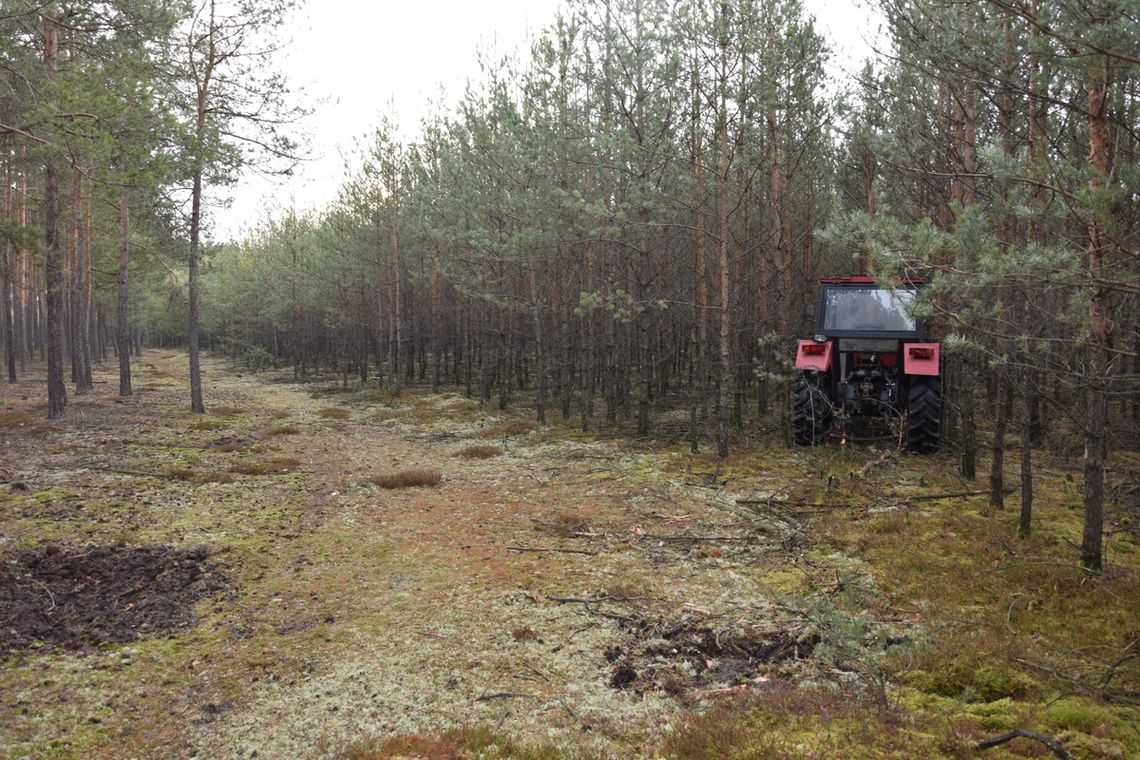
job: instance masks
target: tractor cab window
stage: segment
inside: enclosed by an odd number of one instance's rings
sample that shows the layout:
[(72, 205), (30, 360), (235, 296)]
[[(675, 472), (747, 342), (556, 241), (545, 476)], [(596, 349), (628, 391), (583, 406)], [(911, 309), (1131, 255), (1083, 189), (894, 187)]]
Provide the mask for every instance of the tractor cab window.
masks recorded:
[(825, 289), (824, 320), (823, 331), (913, 332), (917, 330), (916, 320), (909, 313), (915, 297), (913, 290), (895, 290), (876, 288), (831, 287)]

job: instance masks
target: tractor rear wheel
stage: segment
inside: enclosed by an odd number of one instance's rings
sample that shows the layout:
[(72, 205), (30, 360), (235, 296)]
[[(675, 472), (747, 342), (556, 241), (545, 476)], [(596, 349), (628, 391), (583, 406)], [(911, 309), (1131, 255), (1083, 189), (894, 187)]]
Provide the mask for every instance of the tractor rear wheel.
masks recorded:
[(941, 383), (939, 377), (917, 376), (911, 378), (908, 402), (908, 449), (913, 452), (924, 454), (935, 453), (940, 449), (942, 408)]
[(796, 380), (793, 416), (794, 442), (799, 445), (820, 445), (825, 439), (831, 428), (833, 412), (831, 404), (826, 393), (821, 386), (826, 383), (826, 375), (802, 373)]

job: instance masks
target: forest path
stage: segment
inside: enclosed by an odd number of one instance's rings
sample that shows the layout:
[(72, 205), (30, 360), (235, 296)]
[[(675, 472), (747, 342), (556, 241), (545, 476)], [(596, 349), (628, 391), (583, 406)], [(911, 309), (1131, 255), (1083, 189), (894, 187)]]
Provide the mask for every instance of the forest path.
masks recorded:
[[(790, 570), (779, 546), (794, 526), (748, 514), (735, 505), (735, 496), (760, 493), (798, 468), (797, 455), (781, 451), (771, 473), (737, 474), (733, 489), (709, 489), (687, 454), (681, 467), (660, 450), (580, 439), (570, 431), (538, 431), (522, 418), (492, 413), (455, 394), (393, 398), (377, 391), (341, 392), (335, 380), (297, 385), (271, 373), (243, 374), (209, 358), (205, 366), (208, 415), (186, 413), (183, 354), (151, 351), (136, 364), (138, 395), (121, 404), (107, 374), (91, 396), (74, 400), (66, 420), (31, 424), (37, 435), (10, 436), (7, 463), (30, 490), (3, 533), (14, 548), (49, 536), (61, 542), (208, 545), (235, 583), (234, 595), (199, 605), (201, 623), (171, 639), (141, 639), (125, 648), (80, 657), (61, 654), (37, 666), (53, 673), (34, 689), (15, 672), (2, 685), (22, 688), (38, 717), (21, 725), (12, 747), (32, 748), (58, 728), (89, 756), (151, 755), (160, 746), (187, 756), (299, 757), (328, 753), (361, 736), (427, 732), (459, 726), (493, 725), (506, 735), (627, 757), (649, 752), (692, 692), (734, 684), (742, 673), (698, 654), (640, 649), (631, 639), (669, 629), (669, 636), (764, 622), (773, 579)], [(443, 481), (434, 488), (383, 489), (368, 481), (377, 475), (422, 468), (438, 469)], [(33, 413), (39, 386), (9, 388), (4, 398), (15, 414)], [(493, 446), (501, 452), (486, 460), (460, 456), (471, 445)], [(66, 689), (69, 708), (46, 707)]]

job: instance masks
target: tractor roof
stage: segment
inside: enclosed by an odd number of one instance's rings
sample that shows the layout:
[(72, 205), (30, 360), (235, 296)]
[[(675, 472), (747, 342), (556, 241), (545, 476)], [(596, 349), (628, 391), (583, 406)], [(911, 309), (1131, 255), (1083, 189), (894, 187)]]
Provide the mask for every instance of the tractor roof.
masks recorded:
[[(847, 284), (874, 285), (878, 284), (878, 280), (873, 276), (859, 276), (837, 277), (823, 277), (818, 281), (822, 284)], [(904, 284), (913, 285), (922, 284), (927, 281), (923, 278), (903, 278), (899, 281)]]

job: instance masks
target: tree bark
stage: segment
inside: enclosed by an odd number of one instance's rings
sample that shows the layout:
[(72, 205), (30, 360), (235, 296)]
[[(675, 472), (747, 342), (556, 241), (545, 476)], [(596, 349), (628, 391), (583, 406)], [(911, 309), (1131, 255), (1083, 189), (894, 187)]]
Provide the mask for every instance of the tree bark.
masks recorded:
[[(3, 310), (3, 319), (5, 358), (9, 383), (17, 383), (16, 361), (15, 316), (13, 308), (13, 269), (14, 249), (10, 239), (4, 241), (4, 249), (0, 253), (0, 288), (2, 292), (0, 306)], [(12, 216), (11, 162), (5, 162), (5, 175), (3, 195), (3, 219), (8, 222)]]
[(116, 345), (119, 362), (119, 396), (131, 396), (133, 392), (131, 380), (130, 349), (130, 333), (128, 309), (128, 287), (130, 226), (129, 202), (127, 193), (124, 189), (120, 197), (119, 210), (121, 236), (119, 254)]
[(83, 179), (81, 166), (75, 165), (73, 169), (73, 184), (74, 256), (72, 260), (71, 285), (71, 336), (73, 379), (77, 395), (85, 395), (91, 388), (87, 381), (90, 377), (89, 306), (86, 296), (88, 268), (87, 253), (88, 239), (83, 197)]
[(718, 134), (719, 166), (718, 210), (720, 239), (719, 243), (720, 309), (718, 415), (718, 457), (727, 458), (730, 414), (729, 401), (731, 313), (730, 302), (729, 239), (729, 171), (730, 167), (728, 141), (727, 96), (728, 84), (728, 32), (728, 3), (721, 1), (720, 6), (721, 41)]
[[(60, 192), (56, 158), (49, 154), (45, 162), (44, 180), (45, 283), (47, 294), (47, 329), (48, 419), (62, 418), (67, 406), (67, 394), (64, 376), (64, 252), (60, 235)], [(49, 78), (54, 78), (57, 65), (58, 43), (58, 30), (54, 13), (49, 11), (44, 13), (44, 56)]]
[(1021, 433), (1021, 496), (1018, 529), (1018, 534), (1022, 539), (1027, 537), (1031, 534), (1032, 521), (1033, 499), (1032, 444), (1032, 400), (1036, 392), (1032, 385), (1032, 373), (1027, 368), (1024, 373), (1025, 380), (1023, 386), (1023, 413)]
[(546, 420), (545, 414), (547, 389), (546, 364), (543, 341), (544, 337), (542, 327), (542, 312), (540, 303), (537, 276), (535, 270), (536, 263), (532, 262), (528, 273), (528, 277), (532, 309), (532, 316), (536, 350), (536, 373), (537, 377), (536, 400), (536, 414), (539, 424), (545, 424)]
[[(1096, 195), (1106, 187), (1110, 169), (1109, 126), (1106, 114), (1109, 79), (1109, 58), (1103, 57), (1095, 60), (1089, 71), (1089, 123), (1090, 145), (1089, 160), (1093, 173), (1089, 183), (1093, 196), (1094, 208), (1090, 216), (1087, 264), (1090, 287), (1090, 320), (1091, 336), (1087, 390), (1088, 401), (1084, 471), (1084, 521), (1081, 554), (1082, 566), (1099, 571), (1102, 567), (1102, 555), (1105, 473), (1109, 444), (1107, 385), (1111, 375), (1109, 298), (1106, 289), (1099, 283), (1107, 252)], [(1104, 23), (1103, 9), (1094, 8), (1092, 12), (1096, 24)]]
[[(29, 328), (28, 313), (29, 307), (28, 284), (28, 270), (32, 266), (21, 242), (16, 249), (16, 263), (17, 273), (15, 279), (13, 308), (15, 319), (16, 339), (18, 350), (20, 373), (26, 373), (29, 356)], [(20, 170), (16, 185), (18, 193), (16, 224), (19, 229), (27, 229), (27, 202), (28, 194), (26, 171)], [(21, 163), (24, 159), (24, 152), (21, 150)]]
[(192, 413), (205, 414), (200, 366), (199, 261), (202, 208), (203, 176), (205, 161), (205, 144), (213, 71), (216, 64), (217, 50), (214, 38), (216, 32), (215, 19), (215, 1), (210, 0), (207, 24), (209, 38), (206, 57), (202, 64), (200, 78), (196, 83), (196, 115), (190, 233), (190, 244), (188, 262), (188, 334), (189, 376)]
[(1003, 372), (997, 379), (998, 385), (991, 455), (990, 494), (990, 505), (998, 509), (1004, 509), (1004, 465), (1005, 443), (1009, 417), (1012, 406), (1012, 386)]

